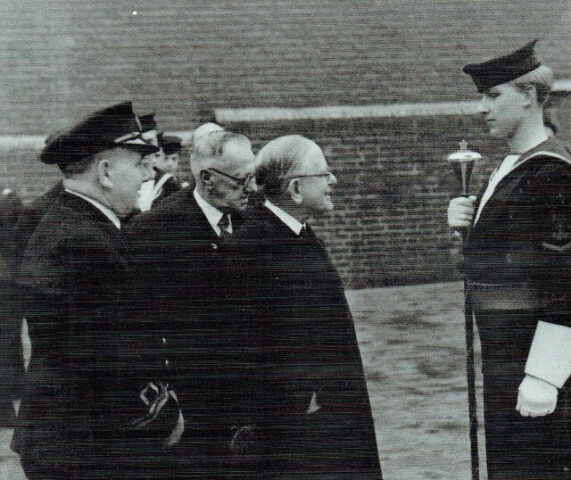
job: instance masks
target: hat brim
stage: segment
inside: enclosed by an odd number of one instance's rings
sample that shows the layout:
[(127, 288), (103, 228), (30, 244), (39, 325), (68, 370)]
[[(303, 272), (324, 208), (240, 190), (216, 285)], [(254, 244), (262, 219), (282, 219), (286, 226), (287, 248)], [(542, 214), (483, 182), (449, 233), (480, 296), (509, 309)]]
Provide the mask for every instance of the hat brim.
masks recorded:
[(158, 152), (159, 148), (151, 144), (142, 144), (125, 143), (119, 144), (114, 146), (114, 148), (120, 148), (140, 153), (143, 156)]

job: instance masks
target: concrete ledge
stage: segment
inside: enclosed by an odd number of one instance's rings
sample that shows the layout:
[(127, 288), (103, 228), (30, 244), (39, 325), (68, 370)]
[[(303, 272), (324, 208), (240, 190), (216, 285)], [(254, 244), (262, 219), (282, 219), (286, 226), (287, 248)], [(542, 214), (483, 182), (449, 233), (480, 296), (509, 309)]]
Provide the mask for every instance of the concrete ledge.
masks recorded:
[(308, 119), (312, 120), (319, 119), (383, 118), (392, 117), (427, 116), (452, 115), (472, 115), (478, 113), (478, 101), (465, 101), (463, 102), (419, 103), (383, 105), (385, 104), (358, 106), (333, 106), (298, 108), (257, 108), (215, 109), (216, 120), (220, 123), (255, 122), (298, 120)]
[[(224, 123), (283, 121), (327, 119), (374, 118), (428, 116), (459, 115), (473, 115), (478, 114), (478, 100), (474, 101), (463, 101), (432, 103), (381, 104), (358, 106), (335, 106), (292, 108), (224, 108), (214, 110), (217, 122)], [(571, 92), (571, 79), (556, 80), (552, 93), (556, 95), (567, 94)]]
[[(428, 103), (381, 104), (358, 106), (333, 106), (294, 108), (281, 108), (277, 107), (261, 108), (223, 108), (215, 110), (216, 121), (220, 123), (261, 122), (328, 119), (379, 118), (412, 117), (458, 115), (478, 115), (478, 100), (464, 101)], [(15, 135), (11, 136), (0, 136), (0, 149), (15, 148), (25, 148), (40, 149), (44, 144), (46, 135)], [(571, 79), (563, 79), (555, 82), (552, 94), (558, 96), (571, 94)], [(181, 137), (184, 145), (189, 142), (192, 130), (165, 132)]]

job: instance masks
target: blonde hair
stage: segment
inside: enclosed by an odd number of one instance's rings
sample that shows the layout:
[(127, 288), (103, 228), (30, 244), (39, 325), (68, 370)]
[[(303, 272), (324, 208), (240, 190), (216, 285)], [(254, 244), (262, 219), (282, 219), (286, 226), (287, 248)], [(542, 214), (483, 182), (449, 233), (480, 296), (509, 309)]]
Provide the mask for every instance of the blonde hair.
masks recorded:
[(537, 68), (511, 81), (514, 86), (521, 90), (527, 89), (530, 85), (535, 87), (537, 103), (543, 106), (548, 99), (554, 83), (554, 75), (552, 69), (544, 65), (542, 65)]

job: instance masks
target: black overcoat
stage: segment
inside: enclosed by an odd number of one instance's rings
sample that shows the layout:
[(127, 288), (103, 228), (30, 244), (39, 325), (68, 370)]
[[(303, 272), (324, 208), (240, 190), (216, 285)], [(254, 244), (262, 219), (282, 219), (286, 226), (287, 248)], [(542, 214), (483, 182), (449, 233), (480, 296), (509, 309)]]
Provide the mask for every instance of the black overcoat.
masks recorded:
[[(159, 206), (132, 219), (125, 230), (133, 247), (133, 256), (137, 271), (138, 282), (145, 284), (145, 293), (138, 302), (146, 312), (149, 321), (159, 325), (165, 339), (164, 348), (169, 354), (169, 368), (188, 425), (180, 445), (180, 460), (186, 463), (188, 478), (224, 478), (231, 468), (227, 463), (234, 422), (228, 415), (225, 407), (231, 394), (228, 379), (231, 375), (235, 338), (232, 332), (231, 316), (225, 315), (225, 282), (222, 272), (224, 241), (217, 236), (195, 199), (192, 190), (183, 190), (173, 194)], [(240, 227), (241, 219), (237, 214), (231, 214), (234, 232)]]
[[(271, 211), (263, 207), (246, 220), (244, 227), (232, 238), (232, 251), (228, 258), (228, 275), (233, 277), (234, 292), (233, 299), (240, 314), (237, 318), (238, 329), (249, 332), (250, 341), (243, 343), (244, 356), (258, 366), (242, 376), (251, 383), (243, 389), (248, 401), (241, 402), (251, 409), (241, 412), (244, 424), (251, 423), (258, 430), (261, 458), (258, 468), (260, 479), (281, 475), (285, 478), (361, 479), (382, 478), (373, 420), (361, 358), (351, 313), (347, 304), (342, 283), (321, 241), (308, 229), (307, 234), (299, 237)], [(321, 409), (311, 414), (306, 414), (314, 392)]]
[(88, 202), (64, 191), (44, 215), (29, 241), (18, 274), (32, 345), (32, 353), (28, 379), (31, 385), (23, 399), (12, 448), (20, 454), (22, 465), (29, 479), (86, 479), (147, 478), (161, 471), (162, 444), (176, 424), (178, 409), (175, 402), (168, 402), (157, 421), (142, 429), (134, 429), (134, 421), (148, 413), (140, 395), (149, 381), (157, 381), (162, 372), (150, 363), (142, 347), (148, 343), (143, 331), (144, 324), (132, 323), (130, 292), (136, 285), (130, 267), (128, 247), (121, 233), (104, 214)]

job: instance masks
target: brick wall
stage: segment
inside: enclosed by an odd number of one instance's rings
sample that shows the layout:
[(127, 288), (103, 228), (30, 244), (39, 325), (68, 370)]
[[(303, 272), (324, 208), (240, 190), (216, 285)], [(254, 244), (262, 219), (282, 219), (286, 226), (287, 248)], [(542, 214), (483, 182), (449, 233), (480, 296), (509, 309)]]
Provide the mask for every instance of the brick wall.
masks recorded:
[(460, 67), (467, 62), (506, 52), (534, 38), (542, 38), (537, 47), (539, 55), (563, 78), (571, 76), (570, 5), (568, 0), (544, 0), (537, 2), (515, 0), (222, 0), (212, 1), (184, 0), (1, 0), (0, 5), (0, 134), (44, 134), (99, 106), (132, 98), (141, 112), (155, 109), (160, 126), (169, 130), (193, 129), (203, 112), (223, 107), (353, 105), (407, 102), (434, 102), (475, 98), (475, 91)]
[(359, 119), (331, 121), (323, 120), (289, 122), (234, 124), (229, 126), (250, 135), (258, 146), (279, 135), (299, 133), (313, 139), (321, 145), (338, 180), (334, 195), (336, 209), (329, 217), (315, 220), (316, 229), (325, 241), (347, 285), (352, 287), (379, 286), (437, 281), (455, 278), (455, 263), (458, 258), (458, 242), (454, 240), (446, 224), (446, 211), (449, 195), (457, 189), (456, 181), (446, 160), (448, 154), (458, 149), (458, 143), (463, 137), (486, 158), (474, 171), (473, 189), (477, 190), (490, 168), (490, 159), (497, 157), (501, 147), (487, 139), (478, 118), (470, 117), (448, 116), (444, 117)]
[[(537, 51), (560, 79), (571, 76), (570, 6), (567, 0), (542, 1), (406, 0), (244, 0), (205, 2), (173, 0), (140, 0), (136, 2), (88, 0), (7, 0), (0, 2), (0, 135), (44, 135), (70, 123), (73, 119), (100, 106), (131, 98), (140, 113), (155, 109), (160, 126), (166, 130), (188, 130), (220, 108), (392, 104), (476, 99), (474, 88), (460, 69), (464, 63), (507, 51), (539, 36)], [(250, 135), (257, 148), (270, 139), (286, 133), (300, 133), (316, 140), (324, 149), (339, 180), (336, 196), (337, 210), (326, 220), (316, 222), (348, 286), (376, 286), (452, 279), (459, 246), (446, 227), (446, 203), (455, 183), (444, 159), (463, 137), (486, 158), (475, 170), (474, 191), (503, 151), (500, 143), (489, 140), (477, 116), (429, 116), (419, 117), (259, 122), (235, 122), (226, 126)], [(35, 157), (42, 140), (17, 138), (0, 144), (0, 184), (15, 189), (28, 202), (60, 178), (57, 169), (37, 164)], [(571, 104), (567, 98), (561, 107), (562, 137), (569, 141)]]

